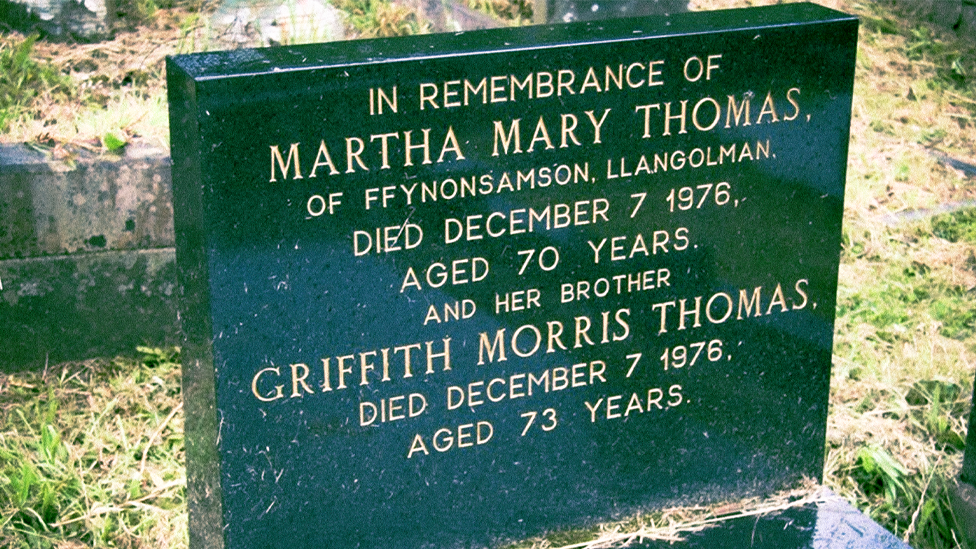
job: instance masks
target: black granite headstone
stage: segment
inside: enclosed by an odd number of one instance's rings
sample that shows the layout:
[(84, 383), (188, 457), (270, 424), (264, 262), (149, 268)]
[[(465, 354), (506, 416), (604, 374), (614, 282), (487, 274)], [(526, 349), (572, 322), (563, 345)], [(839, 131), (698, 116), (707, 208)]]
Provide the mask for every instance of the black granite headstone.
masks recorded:
[(857, 22), (851, 17), (806, 3), (766, 8), (408, 38), (178, 56), (168, 61), (178, 265), (183, 289), (184, 361), (191, 544), (192, 548), (478, 547), (663, 506), (767, 493), (822, 474), (829, 378)]
[[(971, 545), (976, 539), (976, 414), (972, 408), (976, 408), (976, 398), (971, 399), (974, 404), (970, 411), (964, 456), (959, 474), (954, 483), (950, 485), (950, 500), (959, 530)], [(974, 396), (976, 396), (976, 389), (974, 389)]]

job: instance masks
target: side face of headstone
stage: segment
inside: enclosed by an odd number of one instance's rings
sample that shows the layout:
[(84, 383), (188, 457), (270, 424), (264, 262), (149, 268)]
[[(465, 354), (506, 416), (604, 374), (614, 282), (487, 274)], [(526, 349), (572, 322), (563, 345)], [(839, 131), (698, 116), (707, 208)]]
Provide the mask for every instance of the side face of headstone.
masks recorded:
[(181, 56), (168, 60), (178, 264), (182, 278), (191, 543), (195, 548), (398, 547), (488, 546), (552, 529), (609, 519), (646, 508), (770, 492), (822, 471), (857, 20), (811, 4), (770, 8), (376, 41)]

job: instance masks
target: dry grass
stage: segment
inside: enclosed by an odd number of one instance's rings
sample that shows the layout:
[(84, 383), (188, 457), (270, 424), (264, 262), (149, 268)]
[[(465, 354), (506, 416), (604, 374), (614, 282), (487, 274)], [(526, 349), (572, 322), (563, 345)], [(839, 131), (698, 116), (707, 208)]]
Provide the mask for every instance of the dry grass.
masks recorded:
[[(138, 140), (157, 147), (168, 148), (168, 124), (165, 103), (164, 57), (180, 51), (185, 37), (180, 25), (189, 15), (179, 10), (160, 10), (159, 15), (150, 25), (134, 30), (119, 31), (113, 40), (86, 45), (53, 43), (40, 40), (35, 46), (36, 58), (57, 67), (72, 80), (74, 92), (68, 100), (58, 97), (42, 97), (34, 106), (33, 114), (20, 117), (5, 134), (0, 134), (0, 142), (31, 144), (41, 149), (53, 151), (55, 157), (69, 154), (71, 150), (78, 148), (99, 152), (103, 150), (102, 138), (107, 131), (120, 131), (130, 140)], [(23, 40), (16, 32), (6, 35), (6, 40)]]
[[(958, 42), (953, 35), (894, 15), (866, 2), (843, 2), (862, 18), (852, 123), (845, 216), (845, 249), (842, 257), (825, 481), (917, 548), (964, 547), (949, 506), (947, 492), (961, 462), (976, 361), (974, 290), (976, 286), (975, 242), (952, 242), (938, 235), (931, 218), (891, 223), (903, 213), (971, 200), (976, 194), (976, 181), (945, 165), (931, 153), (937, 151), (976, 164), (976, 132), (971, 73), (968, 90), (945, 75), (953, 55), (968, 67), (976, 63), (976, 45)], [(870, 465), (889, 458), (895, 466), (886, 471)]]
[(65, 364), (39, 373), (0, 375), (0, 547), (30, 548), (109, 547), (147, 549), (186, 547), (185, 474), (183, 468), (183, 439), (179, 367), (172, 352), (145, 348), (142, 361), (99, 360)]
[(719, 526), (728, 521), (751, 517), (759, 517), (825, 501), (827, 496), (824, 489), (808, 479), (801, 486), (762, 498), (753, 498), (704, 506), (670, 508), (654, 513), (640, 516), (620, 523), (601, 525), (591, 540), (555, 546), (547, 538), (532, 543), (531, 549), (604, 549), (621, 548), (649, 541), (660, 541), (674, 543), (685, 541), (688, 534)]

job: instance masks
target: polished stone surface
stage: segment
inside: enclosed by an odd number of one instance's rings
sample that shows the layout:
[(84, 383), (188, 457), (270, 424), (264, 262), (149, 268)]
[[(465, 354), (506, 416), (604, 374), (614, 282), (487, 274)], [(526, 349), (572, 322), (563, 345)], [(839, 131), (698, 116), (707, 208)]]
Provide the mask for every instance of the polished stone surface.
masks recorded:
[(806, 3), (761, 9), (210, 54), (174, 58), (168, 62), (178, 266), (182, 285), (191, 545), (195, 548), (458, 547), (493, 545), (554, 529), (618, 518), (648, 508), (764, 494), (822, 474), (825, 429), (857, 22), (854, 18)]
[(976, 539), (976, 415), (970, 411), (964, 457), (958, 476), (950, 487), (950, 501), (961, 531), (971, 543)]

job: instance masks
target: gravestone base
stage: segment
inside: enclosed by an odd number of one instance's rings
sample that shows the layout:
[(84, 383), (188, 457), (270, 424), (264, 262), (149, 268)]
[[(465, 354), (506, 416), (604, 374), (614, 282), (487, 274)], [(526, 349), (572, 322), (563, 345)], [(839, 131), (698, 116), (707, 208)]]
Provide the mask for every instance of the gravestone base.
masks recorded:
[(719, 522), (714, 526), (692, 533), (682, 535), (682, 541), (658, 540), (644, 540), (627, 547), (649, 549), (737, 549), (741, 548), (772, 549), (910, 549), (910, 547), (837, 495), (825, 489), (823, 497), (812, 503), (790, 507), (758, 516), (743, 516)]

